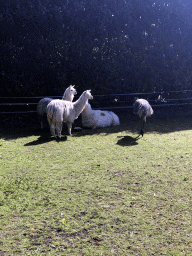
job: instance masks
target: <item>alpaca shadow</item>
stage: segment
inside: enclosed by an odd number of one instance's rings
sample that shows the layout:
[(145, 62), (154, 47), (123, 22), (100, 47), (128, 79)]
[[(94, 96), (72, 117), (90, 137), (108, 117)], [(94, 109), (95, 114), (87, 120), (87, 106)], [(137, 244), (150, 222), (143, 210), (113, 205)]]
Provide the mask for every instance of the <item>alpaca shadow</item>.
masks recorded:
[(67, 140), (67, 136), (63, 136), (60, 140), (59, 138), (57, 139), (53, 138), (55, 137), (47, 137), (41, 136), (36, 140), (25, 144), (24, 146), (33, 146), (42, 144), (47, 143), (51, 141), (55, 141), (54, 140), (59, 143), (60, 142), (65, 141)]
[(83, 127), (80, 129), (79, 130), (75, 129), (74, 130), (73, 136), (75, 137), (90, 136), (94, 135), (105, 134), (104, 136), (105, 136), (109, 135), (113, 133), (117, 133), (125, 131), (125, 129), (127, 129), (127, 127), (125, 127), (125, 128), (120, 126), (120, 125), (116, 126), (102, 127), (99, 127), (95, 129), (84, 127)]
[(117, 138), (120, 138), (116, 144), (122, 146), (133, 146), (138, 145), (138, 144), (137, 140), (140, 139), (140, 135), (139, 135), (135, 138), (134, 138), (130, 136), (117, 136)]

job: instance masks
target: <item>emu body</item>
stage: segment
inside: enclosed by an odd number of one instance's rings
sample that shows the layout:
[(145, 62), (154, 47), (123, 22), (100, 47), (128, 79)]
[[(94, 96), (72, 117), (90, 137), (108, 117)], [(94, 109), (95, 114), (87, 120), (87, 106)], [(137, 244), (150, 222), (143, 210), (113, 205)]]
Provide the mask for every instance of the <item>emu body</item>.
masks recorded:
[(134, 103), (133, 106), (134, 110), (133, 111), (134, 114), (139, 115), (139, 116), (142, 120), (142, 122), (140, 134), (143, 136), (144, 132), (143, 130), (146, 122), (146, 118), (151, 116), (154, 113), (152, 108), (148, 101), (144, 99), (140, 99), (136, 98)]

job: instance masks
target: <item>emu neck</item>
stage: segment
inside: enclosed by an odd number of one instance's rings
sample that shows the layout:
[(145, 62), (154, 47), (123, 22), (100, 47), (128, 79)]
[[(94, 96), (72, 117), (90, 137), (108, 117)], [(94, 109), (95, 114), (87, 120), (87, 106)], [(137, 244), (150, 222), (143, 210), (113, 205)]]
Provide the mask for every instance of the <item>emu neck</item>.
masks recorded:
[(75, 116), (78, 117), (83, 110), (85, 106), (88, 102), (88, 100), (84, 95), (83, 93), (78, 100), (74, 103), (73, 103), (75, 111)]

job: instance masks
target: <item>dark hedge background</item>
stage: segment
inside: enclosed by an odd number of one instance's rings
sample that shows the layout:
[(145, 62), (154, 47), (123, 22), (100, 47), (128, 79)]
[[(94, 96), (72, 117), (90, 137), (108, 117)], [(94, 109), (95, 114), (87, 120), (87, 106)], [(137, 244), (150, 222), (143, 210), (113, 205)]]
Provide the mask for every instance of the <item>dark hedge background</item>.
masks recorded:
[(0, 86), (0, 96), (28, 96), (61, 95), (70, 84), (75, 84), (79, 94), (86, 89), (92, 89), (93, 94), (164, 91), (191, 89), (192, 71), (192, 61), (191, 57), (192, 47), (192, 1), (186, 0), (99, 0), (1, 0), (0, 5)]

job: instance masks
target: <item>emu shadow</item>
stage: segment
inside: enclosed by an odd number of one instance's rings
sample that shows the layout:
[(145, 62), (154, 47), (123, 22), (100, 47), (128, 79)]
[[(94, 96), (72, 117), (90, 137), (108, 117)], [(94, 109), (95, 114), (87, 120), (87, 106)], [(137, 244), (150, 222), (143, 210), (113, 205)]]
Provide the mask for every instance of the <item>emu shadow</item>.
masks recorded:
[(46, 137), (42, 136), (37, 139), (37, 140), (24, 144), (24, 146), (33, 146), (42, 144), (47, 143), (51, 141), (55, 141), (54, 140), (59, 143), (60, 142), (65, 141), (67, 140), (67, 136), (64, 136), (60, 139), (56, 139), (56, 141), (54, 137)]
[(116, 144), (122, 146), (133, 146), (138, 145), (138, 144), (137, 140), (140, 139), (140, 135), (139, 135), (135, 138), (134, 138), (130, 136), (117, 136), (117, 138), (120, 138)]

